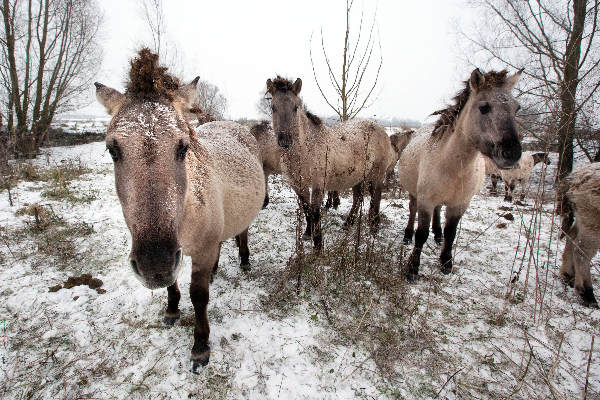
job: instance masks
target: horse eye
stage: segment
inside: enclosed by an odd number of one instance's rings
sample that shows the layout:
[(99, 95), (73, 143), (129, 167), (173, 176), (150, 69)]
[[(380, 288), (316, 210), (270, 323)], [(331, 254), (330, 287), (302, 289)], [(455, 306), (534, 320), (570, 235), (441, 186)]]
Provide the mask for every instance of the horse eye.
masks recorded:
[(122, 157), (121, 158), (121, 153), (119, 147), (115, 144), (116, 145), (108, 146), (107, 145), (107, 150), (108, 150), (111, 157), (114, 162), (119, 161)]
[(178, 160), (182, 161), (185, 159), (187, 151), (188, 151), (188, 145), (184, 145), (183, 143), (180, 143), (177, 152), (176, 156)]
[(485, 105), (479, 107), (479, 109), (482, 114), (486, 114), (490, 112), (491, 108), (491, 106), (490, 105), (486, 103)]

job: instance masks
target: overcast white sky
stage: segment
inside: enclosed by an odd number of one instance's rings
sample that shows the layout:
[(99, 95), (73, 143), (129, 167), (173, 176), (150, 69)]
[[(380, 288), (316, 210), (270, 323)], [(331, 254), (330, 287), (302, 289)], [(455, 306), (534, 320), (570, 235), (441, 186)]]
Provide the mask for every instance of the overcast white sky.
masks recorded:
[[(164, 0), (167, 27), (171, 40), (177, 43), (185, 81), (198, 75), (220, 87), (228, 100), (228, 116), (232, 118), (257, 118), (256, 104), (268, 78), (279, 74), (294, 79), (300, 76), (303, 80), (302, 97), (312, 111), (321, 115), (333, 115), (321, 97), (314, 81), (309, 54), (309, 40), (313, 33), (313, 52), (320, 52), (319, 41), (322, 26), (329, 55), (334, 60), (340, 60), (342, 52), (345, 0), (305, 0), (301, 1), (269, 0), (237, 1), (231, 0), (207, 1)], [(356, 0), (354, 22), (358, 22), (361, 9), (369, 19), (377, 5), (377, 24), (381, 41), (383, 64), (379, 84), (380, 92), (375, 104), (360, 115), (365, 116), (412, 118), (422, 120), (445, 103), (459, 87), (459, 81), (467, 78), (470, 71), (457, 53), (453, 25), (463, 20), (465, 13), (463, 1)], [(100, 4), (105, 14), (104, 25), (101, 31), (104, 59), (97, 80), (122, 90), (130, 56), (142, 45), (148, 42), (149, 36), (144, 24), (139, 0), (101, 0)], [(103, 109), (96, 103), (82, 111), (103, 115)]]

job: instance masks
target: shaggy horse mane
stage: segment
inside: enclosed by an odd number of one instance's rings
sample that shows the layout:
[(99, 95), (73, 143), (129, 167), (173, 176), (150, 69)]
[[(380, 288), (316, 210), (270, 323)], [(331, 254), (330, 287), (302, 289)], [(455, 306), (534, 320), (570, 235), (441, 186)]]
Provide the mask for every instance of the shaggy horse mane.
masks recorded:
[(159, 65), (159, 56), (146, 47), (138, 51), (137, 56), (131, 59), (130, 64), (129, 79), (126, 85), (126, 94), (134, 99), (156, 100), (165, 98), (170, 101), (172, 101), (177, 90), (181, 85), (180, 80), (167, 72), (168, 68)]
[(287, 91), (292, 90), (293, 84), (293, 82), (288, 79), (282, 77), (278, 75), (277, 76), (276, 78), (272, 80), (272, 83), (275, 89), (279, 91)]
[(316, 115), (307, 110), (305, 110), (305, 113), (307, 117), (314, 125), (318, 126), (322, 125), (322, 120)]
[[(440, 115), (439, 119), (436, 122), (431, 136), (442, 136), (444, 132), (454, 127), (460, 113), (469, 99), (471, 92), (469, 80), (465, 80), (464, 83), (464, 88), (453, 97), (454, 104), (451, 105), (446, 108), (434, 112), (430, 115)], [(484, 74), (484, 82), (480, 89), (483, 90), (490, 89), (494, 87), (502, 87), (506, 82), (507, 75), (508, 73), (506, 69), (501, 71), (490, 71)]]
[(262, 136), (268, 133), (270, 128), (270, 124), (268, 120), (264, 120), (260, 122), (253, 125), (250, 129), (250, 133), (257, 139), (261, 136)]

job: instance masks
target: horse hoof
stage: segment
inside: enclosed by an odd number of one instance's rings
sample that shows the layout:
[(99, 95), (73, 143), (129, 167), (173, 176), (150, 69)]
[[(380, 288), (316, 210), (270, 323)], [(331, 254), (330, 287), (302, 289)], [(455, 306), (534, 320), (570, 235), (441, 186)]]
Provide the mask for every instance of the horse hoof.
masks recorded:
[(418, 280), (418, 274), (414, 273), (408, 273), (406, 276), (406, 281), (411, 284), (416, 283)]
[(576, 288), (577, 291), (581, 298), (584, 305), (584, 306), (592, 308), (598, 308), (598, 304), (596, 299), (591, 288), (587, 288), (579, 289), (581, 288)]
[(448, 264), (441, 266), (441, 272), (445, 275), (449, 275), (452, 271), (453, 268), (452, 265), (446, 265)]
[(250, 272), (251, 268), (250, 263), (247, 261), (243, 261), (240, 263), (240, 267), (243, 272)]
[(565, 284), (571, 287), (572, 289), (574, 286), (574, 276), (571, 275), (567, 273), (561, 273), (561, 278), (564, 284)]
[(308, 241), (312, 240), (312, 235), (310, 234), (304, 233), (302, 237), (302, 238), (304, 241)]
[(198, 375), (197, 369), (200, 367), (204, 367), (208, 364), (210, 357), (210, 347), (205, 345), (205, 350), (197, 352), (192, 351), (191, 357), (192, 365), (192, 372)]
[(442, 243), (442, 237), (440, 236), (436, 236), (435, 235), (434, 240), (437, 245), (441, 245)]
[(165, 315), (163, 318), (163, 322), (165, 325), (170, 327), (174, 325), (174, 324), (180, 317), (180, 313), (178, 310), (176, 314), (170, 314), (165, 313)]
[(412, 242), (412, 238), (408, 237), (405, 236), (403, 239), (403, 244), (406, 245), (410, 245)]

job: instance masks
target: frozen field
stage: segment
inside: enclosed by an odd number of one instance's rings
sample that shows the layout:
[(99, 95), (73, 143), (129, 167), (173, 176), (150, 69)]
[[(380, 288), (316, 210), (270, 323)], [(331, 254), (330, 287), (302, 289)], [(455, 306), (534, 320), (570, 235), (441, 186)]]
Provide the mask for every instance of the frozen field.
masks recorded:
[[(205, 398), (261, 399), (420, 398), (464, 399), (468, 398), (567, 399), (584, 398), (600, 400), (600, 311), (581, 307), (572, 289), (566, 288), (557, 277), (563, 243), (557, 239), (557, 218), (553, 218), (553, 163), (547, 171), (545, 202), (540, 207), (529, 197), (524, 205), (511, 205), (487, 194), (487, 184), (474, 198), (459, 227), (455, 251), (455, 272), (447, 277), (438, 272), (438, 249), (431, 234), (422, 258), (421, 279), (417, 284), (403, 286), (400, 302), (411, 314), (392, 315), (387, 299), (395, 296), (373, 282), (360, 282), (373, 288), (356, 301), (360, 311), (349, 328), (340, 326), (347, 310), (335, 306), (345, 300), (311, 287), (309, 274), (297, 297), (282, 305), (278, 285), (295, 286), (284, 279), (289, 271), (288, 261), (295, 251), (297, 200), (279, 176), (270, 181), (271, 202), (250, 228), (251, 273), (241, 272), (233, 239), (224, 243), (209, 305), (211, 363), (196, 376), (190, 370), (189, 356), (192, 343), (193, 311), (188, 294), (191, 261), (187, 257), (180, 277), (182, 318), (171, 329), (160, 324), (167, 297), (165, 289), (151, 291), (141, 286), (128, 269), (129, 236), (115, 191), (112, 162), (103, 142), (77, 146), (50, 148), (34, 164), (42, 171), (62, 165), (76, 166), (84, 172), (65, 186), (70, 196), (49, 196), (49, 181), (21, 181), (11, 192), (12, 207), (6, 189), (0, 193), (0, 316), (2, 325), (0, 397), (8, 399), (172, 399)], [(382, 202), (384, 225), (373, 242), (373, 248), (390, 250), (380, 256), (401, 263), (401, 240), (408, 213), (407, 197), (387, 195)], [(325, 216), (325, 255), (312, 263), (322, 272), (328, 269), (345, 234), (340, 226), (352, 200), (345, 194), (340, 209)], [(49, 288), (85, 272), (102, 281), (101, 291), (82, 285), (50, 292)], [(32, 231), (43, 219), (60, 227), (50, 235)], [(600, 271), (596, 262), (592, 272), (596, 294), (600, 293)], [(532, 193), (537, 191), (541, 169), (539, 164), (531, 181)], [(48, 213), (46, 217), (26, 211), (37, 203)], [(377, 272), (397, 278), (398, 269)], [(312, 246), (305, 242), (307, 255)]]

